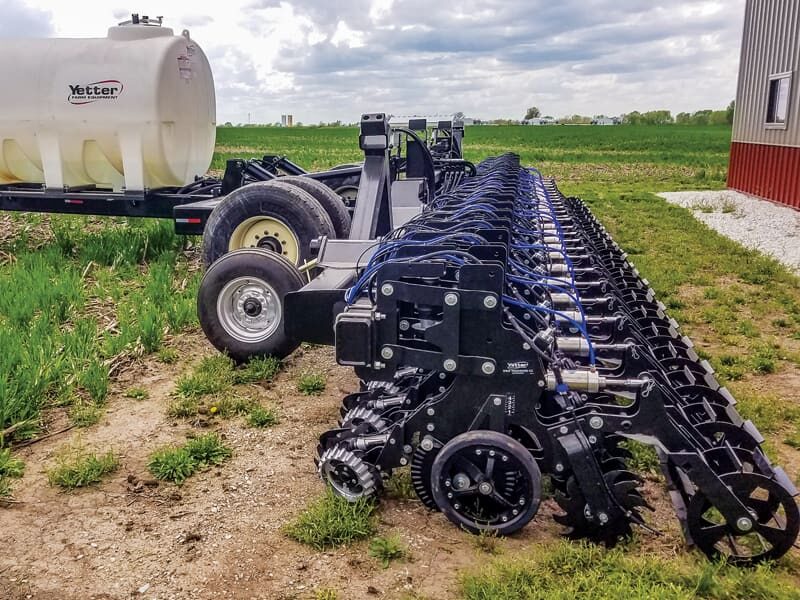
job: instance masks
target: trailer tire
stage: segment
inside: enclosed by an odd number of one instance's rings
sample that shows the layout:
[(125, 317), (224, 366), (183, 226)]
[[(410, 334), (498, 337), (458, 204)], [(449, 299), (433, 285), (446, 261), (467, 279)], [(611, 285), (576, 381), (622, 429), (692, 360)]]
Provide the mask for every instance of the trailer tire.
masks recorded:
[(248, 184), (232, 192), (215, 207), (208, 219), (203, 236), (203, 263), (207, 267), (229, 252), (243, 248), (262, 248), (282, 255), (295, 265), (302, 265), (311, 258), (311, 241), (321, 236), (335, 237), (334, 227), (326, 211), (312, 195), (296, 186), (273, 181)]
[(255, 356), (275, 356), (281, 359), (291, 353), (299, 344), (285, 334), (283, 299), (287, 293), (300, 289), (305, 283), (298, 269), (281, 255), (261, 248), (247, 248), (228, 253), (212, 264), (205, 274), (201, 282), (198, 295), (198, 315), (201, 326), (208, 340), (219, 350), (226, 353), (237, 362), (244, 362)]
[(294, 176), (285, 176), (276, 181), (283, 183), (288, 183), (296, 186), (313, 196), (325, 210), (330, 218), (337, 238), (345, 239), (349, 236), (351, 221), (350, 215), (344, 203), (343, 198), (326, 185), (310, 177)]

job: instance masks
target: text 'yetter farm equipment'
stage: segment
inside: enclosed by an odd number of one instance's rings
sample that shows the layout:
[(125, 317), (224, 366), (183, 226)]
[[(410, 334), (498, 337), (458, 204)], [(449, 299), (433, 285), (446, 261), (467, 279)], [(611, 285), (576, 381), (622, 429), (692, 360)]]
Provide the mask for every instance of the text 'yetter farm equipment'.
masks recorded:
[[(643, 509), (650, 509), (639, 490), (641, 479), (627, 468), (629, 439), (655, 447), (686, 537), (709, 556), (723, 555), (736, 564), (780, 557), (794, 544), (800, 526), (795, 487), (781, 468), (773, 466), (759, 447), (762, 439), (753, 424), (740, 418), (730, 393), (717, 382), (709, 365), (699, 358), (649, 286), (580, 199), (564, 197), (553, 184), (509, 154), (488, 160), (452, 187), (427, 196), (409, 179), (415, 193), (397, 194), (399, 182), (387, 188), (390, 130), (381, 115), (364, 115), (360, 140), (366, 156), (350, 240), (322, 240), (318, 260), (319, 276), (299, 290), (273, 289), (272, 317), (288, 339), (335, 344), (338, 363), (353, 366), (363, 383), (360, 390), (345, 397), (339, 427), (322, 435), (318, 450), (318, 471), (337, 493), (351, 501), (379, 494), (384, 480), (398, 467), (409, 466), (419, 500), (467, 530), (509, 534), (529, 523), (539, 508), (543, 475), (550, 477), (561, 513), (555, 517), (572, 535), (612, 544), (643, 522)], [(232, 276), (248, 278), (253, 285), (288, 279), (286, 264), (265, 268), (274, 259), (254, 258), (258, 274), (242, 264)]]

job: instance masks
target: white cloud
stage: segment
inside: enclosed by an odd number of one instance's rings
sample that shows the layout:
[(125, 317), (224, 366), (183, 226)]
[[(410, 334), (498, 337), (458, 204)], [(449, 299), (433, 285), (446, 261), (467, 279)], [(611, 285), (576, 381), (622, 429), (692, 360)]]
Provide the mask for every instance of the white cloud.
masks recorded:
[[(450, 4), (419, 0), (241, 0), (196, 0), (190, 4), (176, 0), (143, 0), (136, 5), (141, 14), (161, 16), (177, 33), (186, 27), (208, 55), (217, 84), (218, 120), (271, 122), (290, 111), (298, 121), (355, 120), (362, 111), (450, 113), (459, 110), (478, 117), (518, 117), (533, 103), (549, 115), (613, 113), (666, 107), (674, 112), (726, 106), (735, 93), (744, 0), (719, 1), (687, 0), (660, 3), (639, 0), (461, 0), (456, 11)], [(129, 17), (120, 5), (103, 0), (82, 0), (80, 9), (58, 0), (0, 0), (0, 37), (12, 35), (103, 36), (107, 27)]]

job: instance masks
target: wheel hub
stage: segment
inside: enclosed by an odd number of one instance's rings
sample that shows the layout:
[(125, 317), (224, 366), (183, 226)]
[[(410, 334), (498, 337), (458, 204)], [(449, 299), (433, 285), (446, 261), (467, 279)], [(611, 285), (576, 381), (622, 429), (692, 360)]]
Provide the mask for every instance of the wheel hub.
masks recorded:
[(261, 279), (249, 277), (239, 277), (227, 283), (220, 292), (217, 303), (217, 311), (220, 322), (228, 334), (240, 341), (251, 343), (266, 339), (276, 332), (281, 319), (282, 313), (280, 298), (272, 287)]
[(257, 216), (243, 221), (236, 227), (231, 235), (229, 243), (229, 251), (252, 247), (262, 248), (282, 255), (295, 265), (299, 264), (300, 258), (300, 244), (296, 235), (292, 229), (281, 220), (271, 216)]

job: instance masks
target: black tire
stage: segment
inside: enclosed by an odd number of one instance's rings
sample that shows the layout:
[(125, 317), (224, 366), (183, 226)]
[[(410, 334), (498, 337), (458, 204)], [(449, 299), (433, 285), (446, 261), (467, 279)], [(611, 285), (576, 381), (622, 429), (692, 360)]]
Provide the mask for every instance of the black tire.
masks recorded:
[(349, 213), (341, 197), (325, 184), (309, 177), (293, 176), (279, 178), (278, 182), (292, 184), (313, 196), (325, 210), (330, 218), (337, 238), (345, 239), (349, 236), (351, 221)]
[(237, 229), (249, 220), (261, 217), (272, 219), (284, 225), (296, 238), (297, 247), (295, 264), (301, 265), (311, 258), (310, 247), (311, 241), (320, 236), (336, 237), (334, 227), (326, 211), (312, 195), (296, 186), (275, 181), (248, 184), (234, 191), (216, 206), (209, 217), (203, 235), (203, 261), (206, 268), (228, 252), (245, 247), (260, 247), (282, 253), (287, 252), (279, 240), (266, 235), (258, 241), (258, 246), (251, 244), (231, 248), (232, 241), (238, 233)]
[[(475, 534), (485, 531), (503, 536), (510, 535), (525, 526), (535, 515), (538, 510), (541, 497), (541, 473), (532, 455), (521, 443), (509, 436), (488, 430), (474, 430), (459, 435), (450, 440), (437, 454), (431, 467), (431, 485), (434, 501), (445, 516), (457, 526)], [(498, 455), (498, 466), (492, 466), (494, 472), (513, 466), (518, 474), (513, 492), (524, 504), (505, 503), (512, 508), (505, 508), (506, 513), (514, 511), (510, 518), (504, 517), (500, 520), (480, 522), (460, 511), (459, 501), (467, 505), (469, 500), (461, 497), (454, 478), (451, 485), (452, 469), (460, 470), (465, 461), (455, 458), (465, 452), (479, 457), (481, 449), (485, 449), (482, 460), (489, 455)], [(469, 482), (477, 485), (478, 480)]]
[[(198, 315), (201, 326), (208, 340), (219, 350), (226, 353), (238, 362), (243, 362), (255, 356), (275, 356), (281, 359), (291, 353), (300, 343), (285, 336), (283, 298), (288, 293), (300, 289), (305, 283), (298, 269), (280, 254), (258, 248), (249, 248), (229, 252), (213, 263), (203, 276), (198, 295)], [(244, 303), (252, 302), (251, 309), (259, 308), (254, 320), (263, 314), (267, 317), (262, 325), (271, 333), (258, 337), (259, 323), (243, 323), (244, 315), (233, 306), (233, 299), (237, 291), (241, 292), (237, 299), (245, 298)], [(271, 313), (278, 318), (267, 319), (273, 305), (270, 300), (277, 303), (279, 313)], [(250, 324), (253, 332), (251, 337), (248, 330)], [(229, 302), (225, 300), (231, 294)]]

